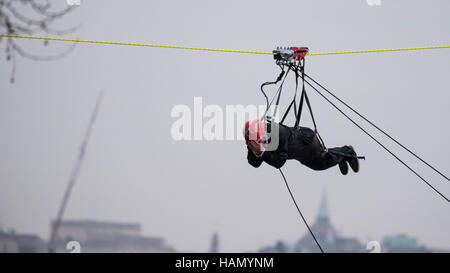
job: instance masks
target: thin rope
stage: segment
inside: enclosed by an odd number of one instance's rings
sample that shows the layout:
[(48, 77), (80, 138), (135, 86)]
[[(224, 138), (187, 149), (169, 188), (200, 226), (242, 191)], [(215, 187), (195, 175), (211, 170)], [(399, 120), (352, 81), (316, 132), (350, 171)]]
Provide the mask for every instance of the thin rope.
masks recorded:
[[(285, 81), (291, 69), (290, 67), (289, 67), (287, 72), (285, 73), (283, 78), (281, 82), (279, 87), (278, 87), (277, 91), (272, 98), (270, 102), (266, 105), (266, 109), (263, 116), (262, 117), (263, 120), (266, 116), (275, 99), (281, 92)], [(275, 117), (278, 105), (277, 105), (274, 112), (273, 113), (272, 119), (276, 118)], [(263, 89), (261, 88), (262, 93), (264, 94), (267, 99), (267, 96)]]
[(321, 253), (325, 253), (324, 252), (321, 246), (317, 240), (313, 232), (308, 224), (301, 211), (292, 193), (286, 178), (284, 174), (281, 169), (280, 167), (279, 170), (284, 180), (285, 184), (292, 199), (302, 219), (309, 231), (314, 240), (321, 252)]
[(425, 164), (444, 178), (448, 181), (450, 181), (450, 179), (445, 175), (415, 153), (401, 143), (389, 134), (376, 125), (361, 114), (351, 106), (349, 105), (338, 97), (333, 93), (316, 81), (312, 78), (306, 74), (305, 75), (306, 77), (311, 80), (336, 99), (352, 111), (382, 133), (393, 141), (412, 155)]
[(384, 145), (369, 133), (352, 119), (331, 101), (321, 92), (310, 83), (306, 80), (304, 81), (312, 88), (329, 103), (343, 115), (350, 121), (367, 135), (379, 145), (383, 148), (396, 159), (413, 173), (425, 183), (433, 190), (449, 203), (450, 203), (450, 200), (443, 194), (433, 186), (413, 169), (396, 155)]

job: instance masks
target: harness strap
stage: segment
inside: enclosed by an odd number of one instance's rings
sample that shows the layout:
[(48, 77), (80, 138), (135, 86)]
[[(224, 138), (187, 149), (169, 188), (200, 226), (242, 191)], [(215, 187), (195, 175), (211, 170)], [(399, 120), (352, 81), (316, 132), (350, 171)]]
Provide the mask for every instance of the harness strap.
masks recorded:
[(296, 82), (295, 92), (293, 100), (292, 100), (284, 114), (282, 120), (281, 118), (280, 124), (284, 124), (283, 123), (289, 113), (292, 106), (293, 104), (294, 108), (294, 116), (298, 115), (297, 114), (297, 110), (296, 99), (298, 87), (298, 77), (299, 77), (298, 73), (298, 69), (297, 68), (294, 70), (295, 74), (295, 84)]
[(305, 88), (305, 79), (304, 66), (304, 62), (302, 68), (301, 66), (302, 86), (302, 93), (299, 105), (299, 109), (297, 113), (297, 119), (296, 117), (295, 127), (299, 127), (302, 111), (304, 101), (306, 101), (306, 104), (309, 110), (310, 114), (314, 127), (315, 134), (317, 135), (323, 149), (327, 149), (324, 142), (318, 131), (317, 126), (312, 109), (310, 101)]
[(298, 127), (300, 122), (303, 107), (304, 99), (305, 101), (306, 92), (305, 88), (304, 73), (304, 67), (300, 68), (302, 69), (302, 91), (300, 100), (299, 105), (299, 107), (296, 118), (295, 127)]
[[(267, 113), (276, 96), (275, 109), (274, 116), (278, 109), (281, 96), (282, 88), (285, 80), (289, 72), (293, 70), (295, 74), (295, 84), (296, 84), (294, 97), (284, 114), (281, 120), (280, 124), (283, 124), (293, 105), (294, 107), (294, 114), (296, 118), (295, 127), (299, 127), (300, 122), (303, 108), (303, 105), (305, 101), (310, 113), (314, 127), (314, 131), (318, 138), (321, 145), (324, 150), (326, 150), (325, 144), (317, 129), (317, 126), (312, 109), (311, 104), (306, 91), (305, 86), (305, 76), (304, 69), (305, 65), (305, 61), (303, 58), (303, 64), (295, 65), (290, 64), (286, 72), (284, 68), (284, 65), (280, 65), (281, 70), (282, 70), (276, 80), (277, 81), (263, 83), (260, 88), (266, 100), (267, 107), (262, 119), (266, 119)], [(269, 100), (264, 90), (264, 86), (277, 84), (280, 80), (281, 82), (277, 92), (269, 103)], [(300, 69), (302, 80), (302, 91), (297, 110), (296, 98), (298, 91), (298, 87), (299, 69)]]
[(310, 114), (314, 125), (315, 132), (318, 137), (323, 149), (326, 149), (325, 143), (324, 142), (318, 131), (314, 116), (310, 102), (307, 94), (305, 90), (305, 100), (307, 105), (309, 109)]

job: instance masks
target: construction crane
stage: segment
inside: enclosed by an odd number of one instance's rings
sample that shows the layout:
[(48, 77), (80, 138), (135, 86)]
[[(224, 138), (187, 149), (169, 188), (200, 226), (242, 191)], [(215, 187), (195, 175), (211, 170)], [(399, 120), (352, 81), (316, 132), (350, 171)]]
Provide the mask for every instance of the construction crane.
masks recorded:
[(78, 156), (74, 165), (72, 169), (64, 195), (58, 211), (56, 219), (52, 226), (51, 234), (48, 247), (49, 252), (55, 252), (55, 242), (57, 237), (58, 231), (62, 221), (64, 214), (66, 208), (73, 188), (75, 184), (81, 168), (85, 155), (87, 147), (89, 141), (93, 126), (95, 122), (100, 106), (101, 102), (103, 98), (103, 92), (100, 92), (98, 97), (93, 111), (82, 143), (79, 150)]

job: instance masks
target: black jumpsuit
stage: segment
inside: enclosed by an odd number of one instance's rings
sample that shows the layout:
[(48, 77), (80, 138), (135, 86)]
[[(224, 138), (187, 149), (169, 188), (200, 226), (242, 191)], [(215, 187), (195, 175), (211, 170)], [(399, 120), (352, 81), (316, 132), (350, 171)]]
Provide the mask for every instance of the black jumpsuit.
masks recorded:
[(288, 159), (295, 159), (313, 170), (325, 170), (338, 164), (345, 159), (346, 155), (355, 155), (354, 151), (348, 146), (333, 148), (325, 150), (322, 146), (314, 131), (309, 128), (303, 127), (294, 128), (279, 124), (274, 123), (272, 126), (279, 126), (279, 143), (278, 148), (274, 151), (265, 151), (261, 157), (255, 156), (253, 152), (248, 148), (248, 152), (247, 157), (249, 164), (256, 168), (260, 166), (263, 161), (276, 168), (281, 168)]

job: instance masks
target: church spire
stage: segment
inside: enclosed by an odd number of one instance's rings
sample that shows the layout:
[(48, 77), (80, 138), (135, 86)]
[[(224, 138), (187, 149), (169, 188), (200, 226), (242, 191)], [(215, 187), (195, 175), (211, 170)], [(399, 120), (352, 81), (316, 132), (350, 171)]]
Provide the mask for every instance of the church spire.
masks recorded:
[(322, 195), (321, 203), (320, 204), (318, 213), (317, 217), (317, 221), (324, 222), (329, 222), (329, 216), (328, 203), (327, 198), (325, 190)]

